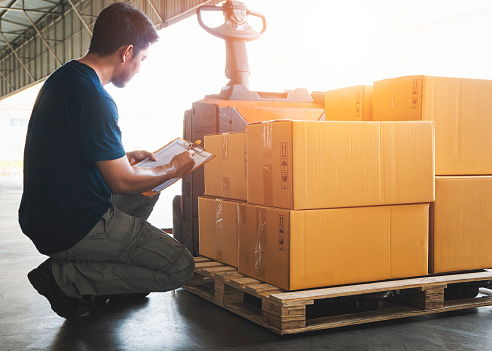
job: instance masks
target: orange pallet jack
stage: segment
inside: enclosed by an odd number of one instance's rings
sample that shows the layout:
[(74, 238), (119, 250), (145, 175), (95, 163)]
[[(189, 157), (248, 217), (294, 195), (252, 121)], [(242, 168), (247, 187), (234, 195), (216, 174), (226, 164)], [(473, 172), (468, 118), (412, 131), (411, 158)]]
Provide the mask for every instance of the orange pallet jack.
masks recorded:
[[(194, 102), (190, 110), (185, 111), (184, 118), (183, 137), (187, 140), (203, 140), (204, 136), (208, 134), (239, 132), (244, 132), (247, 124), (271, 120), (287, 119), (294, 120), (324, 120), (324, 93), (309, 93), (305, 88), (282, 92), (258, 92), (249, 90), (249, 66), (246, 49), (246, 42), (260, 38), (266, 29), (266, 20), (264, 15), (254, 11), (248, 10), (242, 2), (228, 0), (221, 6), (202, 6), (197, 9), (197, 18), (201, 27), (211, 34), (225, 40), (226, 46), (226, 66), (225, 73), (230, 82), (216, 95), (208, 95), (204, 99)], [(204, 168), (200, 168), (184, 177), (182, 181), (182, 194), (175, 197), (173, 201), (173, 233), (175, 238), (186, 246), (194, 256), (199, 256), (198, 201), (198, 197), (204, 194)], [(225, 24), (212, 29), (203, 23), (201, 15), (203, 11), (221, 11), (225, 18)], [(249, 25), (247, 21), (248, 14), (262, 19), (263, 27), (259, 33)]]

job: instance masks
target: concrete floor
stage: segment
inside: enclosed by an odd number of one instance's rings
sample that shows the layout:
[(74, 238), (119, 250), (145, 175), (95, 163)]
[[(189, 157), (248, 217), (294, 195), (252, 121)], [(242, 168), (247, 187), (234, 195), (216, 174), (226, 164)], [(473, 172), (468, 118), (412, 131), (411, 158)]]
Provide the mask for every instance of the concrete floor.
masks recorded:
[(21, 194), (21, 179), (0, 176), (0, 350), (146, 350), (284, 350), (488, 350), (492, 349), (492, 307), (483, 307), (466, 310), (351, 327), (281, 337), (266, 329), (211, 304), (192, 294), (181, 289), (165, 293), (153, 293), (145, 300), (124, 305), (109, 304), (105, 313), (97, 319), (79, 322), (68, 322), (54, 314), (45, 298), (37, 294), (28, 281), (26, 274), (45, 259), (22, 233), (17, 223), (17, 209)]

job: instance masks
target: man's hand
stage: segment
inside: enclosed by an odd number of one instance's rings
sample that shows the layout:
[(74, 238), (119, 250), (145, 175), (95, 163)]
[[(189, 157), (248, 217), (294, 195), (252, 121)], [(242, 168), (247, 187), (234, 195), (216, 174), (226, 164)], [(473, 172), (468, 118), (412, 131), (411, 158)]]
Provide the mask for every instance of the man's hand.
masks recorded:
[(144, 160), (148, 158), (153, 161), (157, 160), (154, 154), (151, 152), (143, 150), (137, 150), (135, 151), (127, 152), (126, 155), (130, 164), (132, 165), (140, 161)]
[(175, 176), (180, 178), (186, 175), (190, 171), (192, 170), (195, 164), (193, 157), (195, 153), (193, 150), (188, 150), (173, 157), (170, 163), (170, 165), (175, 172)]
[(96, 166), (102, 177), (112, 193), (117, 194), (125, 193), (136, 194), (151, 190), (157, 186), (170, 179), (186, 175), (194, 166), (193, 156), (196, 152), (189, 150), (175, 156), (168, 165), (150, 168), (144, 167), (131, 167), (130, 161), (139, 161), (148, 158), (155, 161), (155, 155), (147, 151), (136, 151), (127, 153), (127, 155), (115, 160), (97, 161)]

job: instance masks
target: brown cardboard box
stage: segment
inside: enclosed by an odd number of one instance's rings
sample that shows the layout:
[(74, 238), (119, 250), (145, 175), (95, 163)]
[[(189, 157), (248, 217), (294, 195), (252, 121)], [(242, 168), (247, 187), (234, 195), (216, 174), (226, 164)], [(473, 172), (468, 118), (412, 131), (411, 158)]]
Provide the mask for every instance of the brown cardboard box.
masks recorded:
[(206, 150), (216, 155), (214, 159), (205, 164), (204, 168), (205, 190), (205, 195), (223, 198), (246, 200), (247, 190), (246, 143), (246, 133), (227, 133), (229, 134), (207, 135), (204, 138), (204, 145)]
[(243, 204), (239, 204), (238, 210), (239, 253), (239, 272), (288, 290), (304, 289), (328, 286), (426, 275), (428, 267), (428, 226), (429, 204), (423, 204), (346, 208), (297, 211)]
[(294, 209), (307, 209), (382, 205), (427, 202), (434, 202), (434, 122), (343, 122), (275, 121), (248, 125), (246, 129), (248, 153), (248, 187), (247, 202), (267, 206)]
[(199, 213), (199, 240), (200, 254), (220, 262), (236, 267), (238, 266), (238, 249), (237, 226), (237, 208), (238, 202), (213, 198), (201, 197), (198, 199)]
[(430, 248), (430, 272), (437, 273), (492, 268), (492, 176), (469, 176), (453, 177), (438, 176), (436, 180), (436, 201), (431, 207)]
[(436, 122), (435, 147), (436, 153), (435, 160), (436, 175), (467, 175), (492, 174), (492, 116), (492, 80), (434, 77), (418, 75), (384, 80), (374, 82), (373, 99), (373, 120), (423, 120)]
[(325, 92), (325, 121), (368, 121), (372, 120), (372, 95), (373, 89), (372, 85), (361, 85), (357, 86), (342, 88)]

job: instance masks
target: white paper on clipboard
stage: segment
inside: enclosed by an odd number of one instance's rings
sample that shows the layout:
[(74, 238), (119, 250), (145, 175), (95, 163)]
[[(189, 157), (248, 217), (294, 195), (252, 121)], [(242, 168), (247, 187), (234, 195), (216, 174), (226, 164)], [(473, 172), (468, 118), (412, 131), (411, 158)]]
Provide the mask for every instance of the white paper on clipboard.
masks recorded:
[[(164, 165), (169, 164), (174, 156), (188, 150), (194, 150), (195, 154), (193, 157), (195, 163), (192, 169), (192, 171), (201, 166), (207, 161), (214, 157), (213, 153), (208, 152), (201, 148), (196, 146), (190, 142), (180, 138), (178, 138), (153, 153), (158, 161), (153, 161), (149, 159), (142, 160), (133, 166), (138, 167), (147, 167), (152, 168)], [(172, 178), (153, 189), (152, 192), (159, 192), (171, 185), (181, 178)]]

